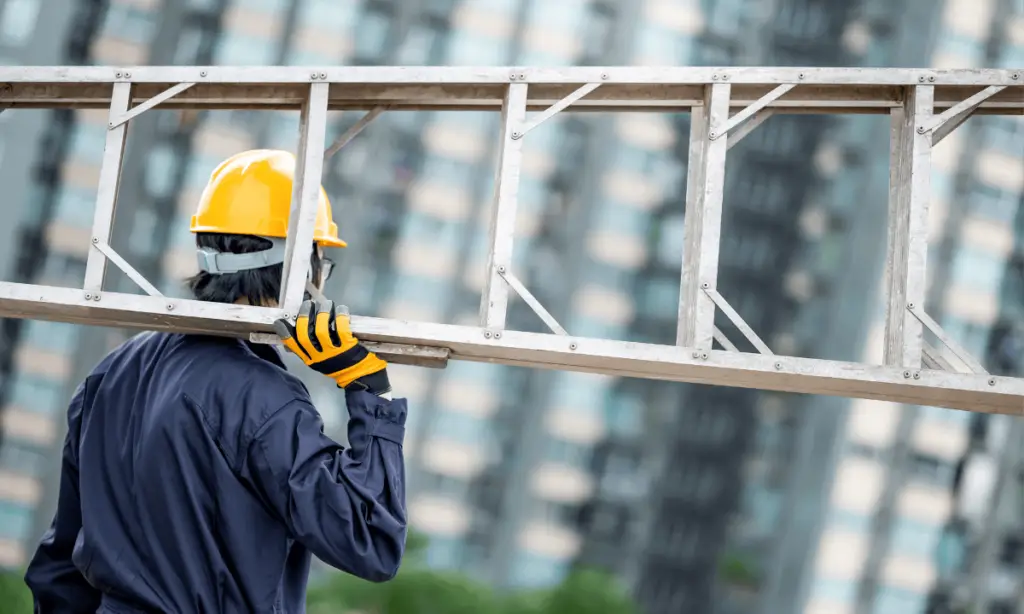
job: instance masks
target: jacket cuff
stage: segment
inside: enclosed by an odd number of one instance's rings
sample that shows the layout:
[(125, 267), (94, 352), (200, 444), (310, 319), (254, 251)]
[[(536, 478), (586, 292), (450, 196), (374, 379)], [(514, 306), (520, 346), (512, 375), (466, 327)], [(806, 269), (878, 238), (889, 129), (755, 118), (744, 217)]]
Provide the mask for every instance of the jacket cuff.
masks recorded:
[(346, 393), (350, 417), (356, 419), (360, 418), (365, 422), (368, 435), (388, 440), (401, 445), (404, 439), (407, 410), (407, 401), (403, 398), (388, 400), (366, 391), (347, 389)]

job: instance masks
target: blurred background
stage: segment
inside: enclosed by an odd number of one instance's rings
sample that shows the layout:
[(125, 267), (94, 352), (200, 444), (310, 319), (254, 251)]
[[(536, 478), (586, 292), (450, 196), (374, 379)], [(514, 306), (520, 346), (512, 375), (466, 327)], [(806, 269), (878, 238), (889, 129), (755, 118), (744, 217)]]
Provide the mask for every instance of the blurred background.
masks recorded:
[[(1024, 499), (1020, 420), (934, 408), (687, 385), (452, 362), (445, 371), (392, 366), (395, 393), (409, 398), (408, 501), (417, 547), (396, 583), (368, 590), (320, 569), (312, 582), (325, 611), (342, 612), (358, 594), (363, 612), (493, 612), (498, 594), (519, 598), (503, 612), (535, 612), (542, 594), (550, 611), (728, 614), (1024, 614)], [(0, 61), (8, 65), (772, 65), (906, 67), (1024, 67), (1024, 2), (1017, 0), (0, 0)], [(719, 290), (777, 353), (880, 363), (888, 168), (888, 116), (791, 116), (773, 117), (729, 152)], [(532, 132), (525, 142), (515, 257), (517, 274), (571, 334), (672, 344), (676, 330), (689, 115), (562, 113)], [(330, 254), (340, 263), (326, 293), (359, 314), (475, 325), (483, 279), (498, 116), (490, 113), (405, 112), (382, 115), (327, 165), (324, 178), (347, 249)], [(995, 116), (973, 118), (934, 149), (928, 312), (993, 373), (1021, 375), (1024, 346), (1024, 121)], [(212, 168), (228, 155), (253, 147), (296, 148), (298, 113), (152, 111), (132, 122), (113, 245), (162, 292), (183, 297), (181, 280), (196, 268), (188, 220)], [(81, 287), (107, 118), (105, 111), (10, 110), (0, 114), (0, 276), (6, 280)], [(78, 382), (127, 332), (48, 322), (0, 321), (0, 564), (14, 585), (53, 513), (66, 403)], [(310, 377), (311, 390), (330, 430), (343, 438), (346, 417), (341, 397), (331, 386)], [(513, 299), (509, 327), (540, 331), (543, 327), (527, 306)], [(329, 140), (345, 131), (361, 113), (332, 114)], [(113, 288), (138, 293), (128, 280), (112, 275)]]

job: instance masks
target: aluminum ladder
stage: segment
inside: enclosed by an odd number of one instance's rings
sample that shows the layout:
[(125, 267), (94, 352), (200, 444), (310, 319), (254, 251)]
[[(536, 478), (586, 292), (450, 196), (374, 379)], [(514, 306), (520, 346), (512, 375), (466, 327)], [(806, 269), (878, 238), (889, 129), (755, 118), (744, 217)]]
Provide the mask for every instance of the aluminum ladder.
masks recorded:
[[(1024, 379), (992, 376), (942, 330), (924, 309), (931, 148), (972, 114), (1024, 114), (1024, 82), (1020, 71), (992, 69), (716, 68), (573, 67), (569, 68), (477, 67), (0, 67), (0, 108), (107, 108), (109, 117), (84, 284), (81, 289), (0, 282), (0, 317), (30, 318), (106, 326), (244, 336), (273, 343), (272, 322), (283, 316), (293, 319), (302, 300), (323, 162), (384, 110), (488, 110), (502, 113), (486, 279), (477, 326), (411, 322), (353, 315), (353, 332), (391, 362), (441, 367), (452, 359), (655, 379), (882, 400), (993, 413), (1024, 414)], [(775, 355), (716, 289), (726, 151), (775, 113), (887, 113), (891, 119), (891, 172), (885, 293), (886, 315), (884, 354), (879, 365)], [(524, 286), (511, 269), (522, 146), (531, 129), (570, 107), (573, 111), (690, 112), (692, 117), (685, 210), (685, 233), (676, 345), (664, 345), (575, 337), (567, 333)], [(165, 297), (109, 246), (128, 124), (142, 113), (157, 106), (168, 109), (268, 109), (300, 111), (300, 141), (280, 308), (211, 304)], [(520, 296), (553, 331), (544, 334), (507, 330), (505, 323), (510, 291)], [(366, 115), (328, 148), (326, 141), (327, 113), (337, 110), (365, 110)], [(108, 261), (123, 270), (147, 295), (105, 292), (101, 285)], [(758, 351), (741, 353), (714, 325), (715, 310), (721, 310)], [(942, 351), (924, 341), (925, 328), (943, 343)]]

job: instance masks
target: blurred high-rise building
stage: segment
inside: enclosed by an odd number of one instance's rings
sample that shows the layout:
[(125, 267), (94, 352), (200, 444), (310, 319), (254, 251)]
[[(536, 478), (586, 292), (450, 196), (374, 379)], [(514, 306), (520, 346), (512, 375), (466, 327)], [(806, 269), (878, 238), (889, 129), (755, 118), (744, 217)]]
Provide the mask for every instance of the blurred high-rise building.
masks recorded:
[[(452, 362), (444, 372), (393, 367), (396, 393), (409, 397), (410, 517), (430, 538), (429, 563), (468, 571), (496, 584), (523, 588), (555, 582), (576, 562), (609, 568), (627, 580), (649, 613), (922, 612), (929, 592), (942, 593), (959, 575), (950, 558), (967, 540), (955, 511), (954, 468), (969, 451), (967, 414), (957, 412), (844, 401)], [(0, 52), (10, 64), (566, 65), (1021, 65), (1022, 17), (1008, 0), (422, 0), (0, 0)], [(722, 293), (776, 351), (845, 360), (876, 350), (880, 318), (873, 318), (884, 254), (889, 120), (883, 116), (776, 116), (730, 151), (720, 279)], [(689, 125), (687, 114), (558, 115), (526, 138), (515, 253), (516, 273), (572, 334), (671, 343), (675, 336)], [(341, 263), (328, 292), (356, 312), (423, 321), (475, 323), (482, 284), (497, 124), (496, 113), (384, 113), (326, 167), (325, 180), (347, 248), (333, 255)], [(215, 112), (185, 113), (155, 110), (132, 122), (113, 246), (164, 292), (181, 295), (180, 280), (195, 269), (188, 218), (211, 170), (223, 157), (251, 147), (295, 148), (298, 113)], [(932, 217), (939, 249), (932, 255), (935, 313), (976, 355), (999, 311), (999, 275), (1019, 250), (1010, 222), (1021, 194), (1020, 123), (979, 117), (937, 147)], [(0, 277), (58, 285), (81, 284), (106, 121), (105, 112), (16, 111), (0, 114), (0, 174), (8, 195), (0, 238)], [(21, 566), (52, 513), (65, 401), (84, 374), (123, 334), (44, 322), (4, 322), (0, 354), (0, 566)], [(329, 427), (344, 422), (338, 392), (309, 381)], [(541, 323), (517, 301), (509, 310), (512, 327), (541, 330)], [(344, 113), (332, 123), (330, 138), (356, 122), (359, 113)], [(120, 290), (135, 291), (113, 273)]]

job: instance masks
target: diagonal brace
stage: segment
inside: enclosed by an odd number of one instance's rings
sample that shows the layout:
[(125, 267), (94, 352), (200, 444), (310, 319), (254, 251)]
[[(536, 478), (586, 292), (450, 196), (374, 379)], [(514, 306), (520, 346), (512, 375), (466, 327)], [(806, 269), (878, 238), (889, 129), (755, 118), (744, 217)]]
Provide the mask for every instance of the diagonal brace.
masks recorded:
[(497, 270), (499, 274), (508, 284), (531, 308), (550, 329), (555, 333), (559, 335), (567, 335), (568, 333), (514, 274), (509, 271), (503, 266), (499, 266)]
[(921, 126), (917, 129), (920, 134), (931, 132), (934, 144), (939, 142), (958, 127), (971, 116), (984, 101), (1005, 89), (1006, 86), (990, 86), (955, 105), (933, 118), (930, 124), (926, 126)]
[(987, 370), (982, 366), (980, 362), (961, 346), (948, 336), (938, 323), (933, 320), (923, 309), (908, 305), (907, 310), (916, 318), (962, 361), (971, 371), (977, 374), (988, 374)]
[(154, 286), (139, 272), (135, 269), (123, 258), (107, 243), (98, 239), (94, 238), (92, 243), (103, 255), (123, 272), (135, 283), (149, 295), (161, 297), (165, 296)]
[(941, 351), (928, 343), (924, 343), (922, 349), (922, 360), (926, 367), (936, 370), (951, 372), (958, 372), (941, 353)]
[(721, 126), (718, 131), (710, 132), (708, 135), (711, 140), (717, 139), (725, 135), (741, 123), (745, 121), (755, 114), (764, 109), (770, 104), (796, 87), (796, 84), (782, 84), (773, 89), (773, 90), (731, 117), (725, 122)]
[(713, 330), (713, 339), (719, 343), (726, 351), (736, 352), (740, 351), (716, 325)]
[(542, 123), (568, 107), (596, 89), (602, 84), (598, 83), (589, 83), (582, 86), (567, 96), (557, 102), (528, 122), (523, 125), (520, 130), (512, 133), (511, 138), (515, 139), (519, 139)]
[(775, 354), (770, 349), (753, 330), (733, 308), (716, 289), (708, 287), (702, 287), (704, 292), (741, 332), (758, 350), (761, 354), (771, 356)]
[(762, 124), (768, 119), (775, 114), (775, 110), (770, 108), (759, 111), (745, 123), (736, 130), (728, 140), (726, 149), (728, 151)]
[(324, 158), (325, 161), (331, 158), (361, 132), (367, 126), (379, 116), (384, 111), (391, 107), (386, 105), (375, 107), (362, 116), (359, 120), (335, 140), (333, 144), (325, 151)]
[(114, 120), (108, 125), (108, 129), (113, 129), (136, 117), (158, 105), (163, 103), (193, 86), (193, 82), (185, 82), (173, 86), (129, 110)]

